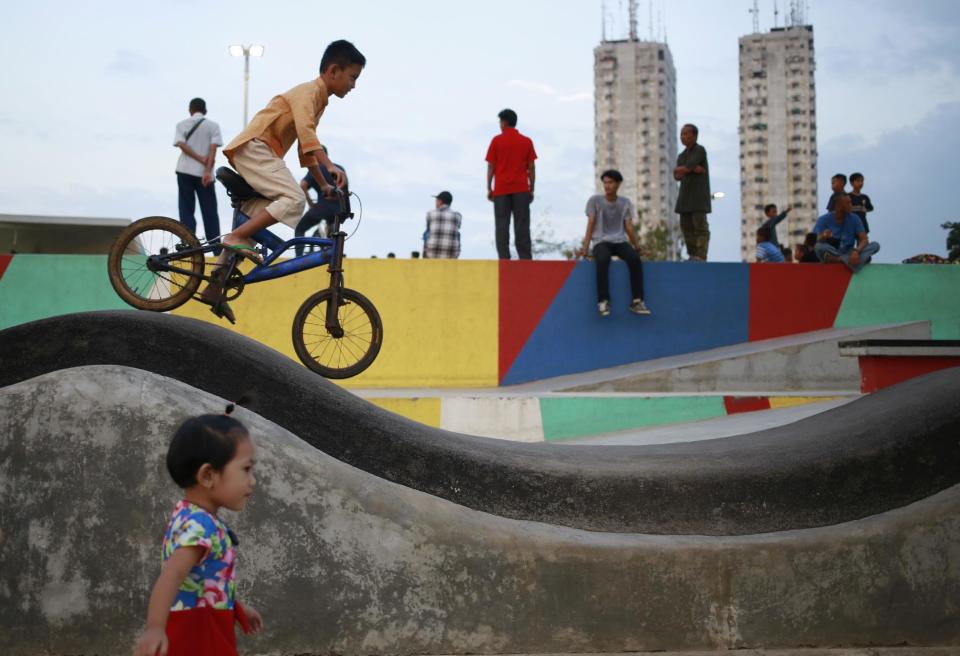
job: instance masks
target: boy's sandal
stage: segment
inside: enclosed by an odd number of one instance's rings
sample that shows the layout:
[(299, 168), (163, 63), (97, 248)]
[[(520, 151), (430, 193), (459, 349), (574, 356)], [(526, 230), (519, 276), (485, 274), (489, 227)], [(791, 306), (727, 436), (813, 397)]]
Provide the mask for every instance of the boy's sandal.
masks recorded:
[(235, 324), (236, 322), (235, 316), (229, 304), (225, 301), (212, 301), (205, 299), (202, 296), (197, 298), (200, 302), (211, 306), (210, 311), (219, 318), (226, 318), (231, 324)]
[(243, 244), (224, 244), (224, 247), (234, 252), (235, 254), (249, 259), (258, 265), (263, 263), (263, 257), (251, 246)]

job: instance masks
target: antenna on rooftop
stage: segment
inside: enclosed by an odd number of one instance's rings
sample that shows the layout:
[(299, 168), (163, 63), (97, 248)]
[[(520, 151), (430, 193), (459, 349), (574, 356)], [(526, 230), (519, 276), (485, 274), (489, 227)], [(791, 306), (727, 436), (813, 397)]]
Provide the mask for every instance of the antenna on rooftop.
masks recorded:
[(752, 8), (747, 11), (753, 15), (752, 21), (753, 25), (753, 33), (759, 33), (759, 13), (758, 0), (753, 0), (753, 4)]
[(648, 9), (648, 37), (650, 41), (654, 41), (654, 31), (653, 8), (653, 0), (649, 0)]
[(637, 0), (629, 0), (628, 10), (629, 12), (629, 37), (630, 41), (638, 41), (637, 30)]
[(779, 27), (779, 11), (778, 4), (777, 0), (773, 0), (774, 16), (774, 27)]
[(791, 27), (796, 27), (804, 25), (806, 22), (806, 18), (807, 4), (805, 0), (790, 0), (789, 21)]
[(601, 0), (601, 22), (602, 38), (602, 42), (607, 42), (606, 21), (606, 16), (607, 12), (606, 5), (606, 0)]

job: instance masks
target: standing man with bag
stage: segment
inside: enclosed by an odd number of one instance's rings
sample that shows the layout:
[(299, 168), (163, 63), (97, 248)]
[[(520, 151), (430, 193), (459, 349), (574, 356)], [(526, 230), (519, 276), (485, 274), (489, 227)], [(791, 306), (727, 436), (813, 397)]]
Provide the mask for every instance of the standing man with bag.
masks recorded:
[(217, 206), (213, 169), (217, 148), (224, 145), (218, 123), (206, 118), (206, 104), (202, 98), (193, 98), (189, 105), (190, 118), (179, 122), (176, 127), (174, 146), (179, 147), (181, 154), (176, 167), (179, 193), (179, 221), (196, 235), (195, 205), (198, 198), (203, 221), (206, 240), (210, 240), (220, 235), (220, 224)]
[(532, 245), (530, 233), (530, 205), (533, 200), (535, 180), (535, 160), (537, 156), (531, 139), (519, 133), (516, 128), (518, 117), (512, 109), (504, 109), (499, 114), (501, 133), (492, 139), (486, 157), (488, 163), (487, 180), (487, 196), (494, 204), (496, 245), (499, 259), (510, 259), (509, 236), (511, 212), (513, 216), (515, 243), (518, 259), (532, 259)]

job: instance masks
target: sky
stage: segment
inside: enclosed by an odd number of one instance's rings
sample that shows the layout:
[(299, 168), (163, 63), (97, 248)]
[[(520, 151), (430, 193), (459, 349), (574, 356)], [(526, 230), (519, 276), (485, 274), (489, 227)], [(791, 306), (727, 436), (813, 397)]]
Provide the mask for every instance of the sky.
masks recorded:
[[(363, 211), (346, 248), (350, 256), (408, 256), (421, 248), (425, 214), (439, 190), (450, 190), (463, 217), (462, 258), (495, 258), (493, 210), (485, 195), (486, 148), (499, 129), (497, 113), (507, 106), (519, 113), (519, 130), (533, 139), (538, 153), (536, 198), (532, 207), (533, 235), (563, 241), (583, 239), (585, 200), (597, 189), (593, 174), (593, 51), (601, 37), (601, 0), (411, 0), (403, 4), (386, 0), (276, 0), (272, 2), (179, 0), (152, 3), (35, 1), (6, 6), (0, 87), (0, 213), (134, 218), (177, 215), (174, 125), (186, 116), (190, 97), (204, 97), (227, 142), (243, 128), (243, 61), (228, 54), (230, 44), (263, 44), (265, 56), (251, 60), (249, 107), (251, 116), (277, 94), (315, 77), (325, 44), (343, 37), (355, 43), (369, 61), (354, 91), (342, 100), (333, 97), (317, 129), (333, 160), (345, 166)], [(820, 205), (825, 207), (831, 173), (862, 171), (876, 211), (870, 216), (871, 238), (882, 245), (877, 261), (894, 263), (917, 253), (946, 254), (944, 222), (960, 220), (949, 194), (959, 169), (954, 161), (960, 117), (960, 3), (950, 0), (809, 0), (806, 20), (815, 30)], [(640, 36), (662, 35), (670, 46), (677, 71), (678, 122), (695, 122), (710, 156), (712, 189), (727, 195), (714, 203), (710, 260), (739, 260), (738, 37), (752, 32), (751, 0), (639, 0)], [(625, 25), (627, 1), (607, 0), (608, 38)], [(759, 0), (761, 30), (773, 26), (773, 0)], [(232, 211), (221, 187), (219, 194), (221, 225), (227, 231)], [(296, 176), (301, 174), (294, 149), (285, 159)], [(293, 230), (280, 226), (275, 232), (289, 238)]]

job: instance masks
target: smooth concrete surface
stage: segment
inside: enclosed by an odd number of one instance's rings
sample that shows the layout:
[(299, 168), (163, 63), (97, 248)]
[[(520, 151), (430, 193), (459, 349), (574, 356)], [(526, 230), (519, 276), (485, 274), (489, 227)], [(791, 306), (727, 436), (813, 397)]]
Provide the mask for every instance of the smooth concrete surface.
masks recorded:
[[(730, 397), (718, 394), (634, 393), (545, 393), (533, 396), (527, 393), (507, 397), (501, 387), (500, 394), (486, 393), (458, 396), (450, 390), (392, 390), (384, 396), (373, 390), (350, 390), (355, 394), (381, 408), (425, 425), (463, 434), (526, 442), (561, 441), (583, 439), (616, 431), (640, 431), (657, 426), (684, 424), (695, 420), (706, 421), (713, 418), (770, 408), (784, 408), (836, 399), (838, 395), (741, 394)], [(745, 401), (758, 406), (748, 411), (736, 408), (736, 401)], [(767, 427), (766, 422), (758, 422), (755, 429), (746, 424), (743, 433)], [(848, 394), (844, 398), (855, 398)]]
[(560, 444), (619, 445), (646, 445), (707, 440), (729, 437), (786, 425), (840, 406), (852, 401), (852, 398), (840, 399), (755, 412), (734, 414), (707, 420), (609, 433), (587, 437), (565, 440)]
[[(835, 648), (761, 649), (738, 649), (735, 656), (955, 656), (960, 653), (960, 647), (868, 647), (864, 648)], [(689, 651), (660, 650), (655, 652), (642, 651), (638, 652), (624, 652), (620, 654), (606, 654), (606, 656), (626, 656), (626, 654), (648, 654), (655, 653), (659, 656), (717, 656), (718, 652), (714, 650), (705, 651), (701, 650)], [(540, 656), (574, 656), (570, 653), (564, 654), (540, 654)], [(577, 656), (598, 656), (594, 653), (578, 653)], [(521, 656), (519, 655), (502, 655), (506, 656)]]
[(823, 330), (747, 343), (591, 372), (587, 374), (537, 381), (529, 386), (547, 386), (551, 389), (573, 392), (709, 392), (718, 390), (743, 392), (772, 390), (795, 391), (859, 391), (860, 375), (856, 362), (840, 356), (838, 343), (853, 339), (928, 339), (930, 335), (930, 321), (920, 321), (894, 325)]
[(503, 397), (455, 397), (441, 399), (440, 428), (458, 433), (524, 442), (542, 442), (544, 438), (543, 422), (541, 414), (541, 403), (538, 398), (522, 397), (507, 398)]
[(788, 425), (747, 435), (689, 443), (617, 447), (528, 444), (460, 435), (415, 424), (368, 404), (268, 348), (245, 337), (195, 320), (141, 312), (98, 312), (66, 316), (25, 324), (0, 332), (0, 387), (63, 368), (96, 364), (115, 364), (153, 371), (230, 400), (252, 391), (259, 399), (257, 412), (329, 455), (377, 476), (490, 514), (593, 530), (663, 534), (738, 535), (831, 525), (873, 515), (911, 503), (960, 483), (960, 368), (942, 371), (891, 387), (848, 404)]
[[(302, 655), (536, 653), (827, 647), (960, 646), (960, 484), (875, 516), (821, 528), (725, 537), (601, 533), (497, 517), (382, 480), (327, 456), (261, 416), (239, 410), (258, 445), (257, 490), (243, 514), (223, 514), (240, 536), (239, 597), (262, 611), (266, 624), (261, 636), (240, 640), (244, 654)], [(104, 365), (55, 371), (0, 389), (0, 526), (5, 536), (0, 559), (0, 654), (15, 656), (35, 653), (126, 655), (144, 618), (148, 592), (160, 564), (159, 541), (166, 519), (179, 494), (163, 471), (165, 447), (176, 426), (188, 415), (221, 411), (226, 401), (172, 379), (137, 369)]]

